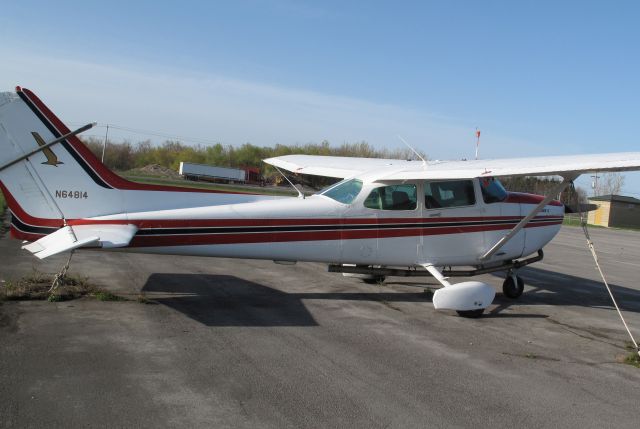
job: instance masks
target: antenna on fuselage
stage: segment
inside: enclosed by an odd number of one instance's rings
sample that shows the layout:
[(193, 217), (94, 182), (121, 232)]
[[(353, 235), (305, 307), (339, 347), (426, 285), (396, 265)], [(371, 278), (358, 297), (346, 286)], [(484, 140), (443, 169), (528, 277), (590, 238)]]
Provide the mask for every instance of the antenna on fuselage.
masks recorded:
[(305, 197), (303, 193), (292, 183), (289, 179), (278, 167), (274, 165), (273, 167), (277, 170), (292, 187), (296, 190), (298, 194), (298, 198), (304, 199)]
[(416, 156), (422, 161), (422, 165), (426, 170), (427, 165), (426, 160), (410, 145), (399, 135), (397, 136)]

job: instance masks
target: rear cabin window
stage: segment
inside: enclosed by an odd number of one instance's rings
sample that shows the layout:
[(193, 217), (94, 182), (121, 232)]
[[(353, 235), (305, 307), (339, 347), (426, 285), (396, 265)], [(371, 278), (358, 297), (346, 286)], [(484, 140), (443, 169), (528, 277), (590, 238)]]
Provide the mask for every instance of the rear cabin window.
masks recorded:
[(416, 185), (403, 184), (395, 185), (385, 186), (374, 189), (367, 197), (364, 203), (365, 207), (373, 209), (386, 210), (415, 210), (417, 206), (417, 190)]
[(320, 194), (333, 199), (341, 203), (346, 204), (351, 204), (360, 192), (363, 184), (362, 181), (355, 179), (350, 180), (342, 181), (325, 191)]
[(480, 181), (480, 185), (484, 202), (488, 204), (493, 203), (504, 201), (507, 198), (508, 194), (504, 187), (498, 179), (491, 177), (484, 177), (479, 179)]
[(462, 180), (459, 181), (425, 182), (425, 208), (431, 209), (457, 207), (475, 205), (475, 195), (473, 181), (469, 180)]

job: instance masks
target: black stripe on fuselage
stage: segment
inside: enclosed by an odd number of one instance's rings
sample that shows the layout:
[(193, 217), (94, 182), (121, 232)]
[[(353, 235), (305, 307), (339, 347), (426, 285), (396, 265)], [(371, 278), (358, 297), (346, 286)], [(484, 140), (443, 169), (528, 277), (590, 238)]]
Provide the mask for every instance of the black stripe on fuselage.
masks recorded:
[(29, 225), (21, 221), (16, 215), (12, 213), (11, 218), (11, 223), (14, 227), (23, 232), (34, 234), (48, 235), (58, 230), (58, 228), (54, 227), (41, 227), (37, 226)]
[[(114, 189), (101, 178), (72, 146), (65, 139), (60, 143), (67, 151), (94, 181), (99, 186), (109, 189)], [(55, 127), (31, 101), (26, 95), (19, 91), (18, 93), (21, 98), (30, 109), (40, 120), (54, 136), (56, 139), (62, 136)]]

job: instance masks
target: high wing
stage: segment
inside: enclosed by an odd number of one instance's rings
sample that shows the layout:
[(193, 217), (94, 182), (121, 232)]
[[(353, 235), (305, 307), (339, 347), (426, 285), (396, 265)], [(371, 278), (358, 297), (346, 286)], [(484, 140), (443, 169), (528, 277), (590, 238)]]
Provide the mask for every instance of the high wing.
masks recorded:
[(555, 175), (572, 178), (583, 173), (594, 172), (608, 172), (640, 170), (640, 152), (596, 154), (484, 160), (460, 161), (429, 161), (425, 164), (419, 161), (411, 161), (384, 159), (297, 155), (291, 155), (266, 159), (266, 163), (297, 173), (345, 178), (372, 171), (379, 170), (378, 174), (374, 175), (373, 181), (388, 181), (422, 179), (456, 179), (489, 176), (538, 176)]
[(406, 167), (413, 165), (421, 165), (421, 162), (392, 159), (372, 158), (342, 157), (326, 156), (304, 155), (287, 155), (285, 156), (275, 157), (263, 160), (266, 163), (288, 171), (296, 173), (328, 177), (343, 178), (349, 177), (361, 174), (378, 168), (396, 165)]

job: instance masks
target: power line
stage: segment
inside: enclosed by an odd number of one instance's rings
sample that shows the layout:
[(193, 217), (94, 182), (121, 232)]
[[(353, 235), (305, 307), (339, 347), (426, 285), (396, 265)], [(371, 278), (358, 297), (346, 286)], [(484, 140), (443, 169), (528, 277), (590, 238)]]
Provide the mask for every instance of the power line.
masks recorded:
[[(97, 127), (114, 129), (130, 133), (148, 136), (162, 137), (163, 138), (172, 140), (176, 140), (207, 145), (213, 145), (218, 144), (221, 142), (212, 140), (195, 137), (182, 136), (166, 133), (159, 131), (148, 130), (129, 127), (110, 123), (98, 123)], [(70, 123), (71, 126), (74, 123)]]

